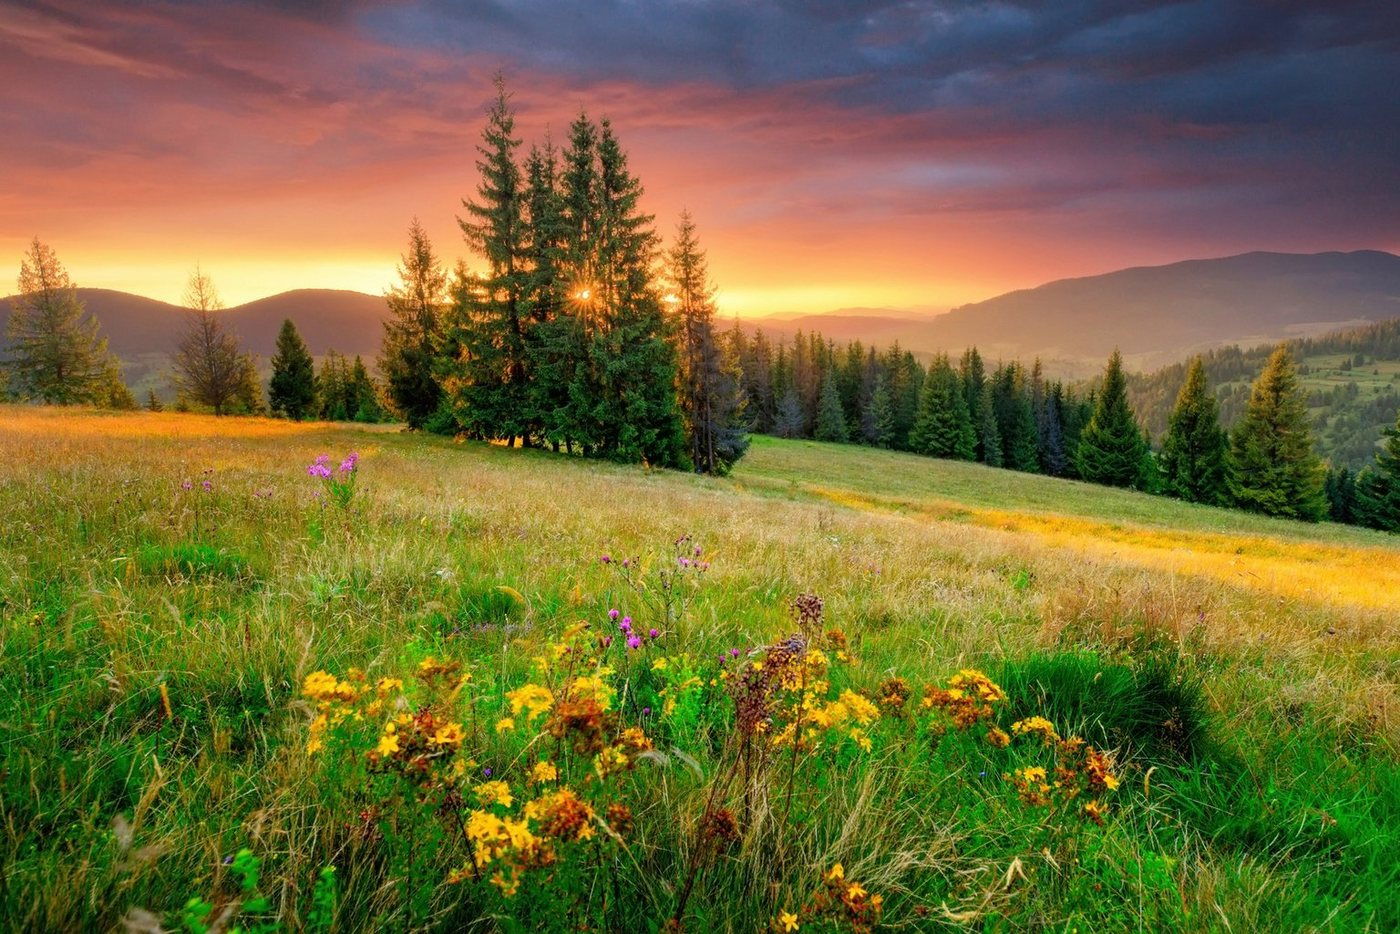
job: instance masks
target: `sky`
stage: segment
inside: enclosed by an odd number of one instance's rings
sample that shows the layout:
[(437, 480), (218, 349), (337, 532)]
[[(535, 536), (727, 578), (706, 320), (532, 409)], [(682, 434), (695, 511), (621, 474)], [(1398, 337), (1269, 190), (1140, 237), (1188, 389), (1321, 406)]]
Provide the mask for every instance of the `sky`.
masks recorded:
[(850, 0), (236, 0), (206, 3), (135, 0), (0, 2), (0, 277), (12, 279), (33, 236), (53, 246), (77, 283), (176, 301), (197, 263), (230, 305), (301, 286), (380, 292), (392, 284), (412, 218), (420, 218), (441, 256), (472, 261), (455, 221), (476, 186), (475, 150), (496, 71), (505, 74), (524, 140), (562, 139), (577, 112), (610, 119), (647, 191), (645, 204), (668, 239), (683, 208), (693, 212), (725, 315), (818, 312), (851, 306), (938, 310), (1054, 279), (1244, 251), (1400, 250), (1400, 4), (1384, 0), (885, 2)]

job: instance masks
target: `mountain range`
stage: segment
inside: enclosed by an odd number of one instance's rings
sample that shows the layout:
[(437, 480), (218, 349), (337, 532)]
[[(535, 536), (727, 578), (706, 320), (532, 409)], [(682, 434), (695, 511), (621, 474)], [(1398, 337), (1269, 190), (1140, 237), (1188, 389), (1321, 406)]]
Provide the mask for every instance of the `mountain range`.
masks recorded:
[[(936, 314), (864, 308), (756, 319), (743, 324), (776, 339), (815, 329), (840, 344), (855, 339), (882, 347), (897, 340), (923, 357), (943, 350), (955, 354), (975, 343), (990, 360), (1041, 357), (1052, 374), (1078, 376), (1094, 372), (1117, 346), (1131, 369), (1146, 370), (1182, 360), (1191, 354), (1230, 344), (1247, 346), (1324, 333), (1343, 327), (1400, 316), (1400, 256), (1378, 251), (1297, 254), (1257, 252), (1216, 259), (1194, 260), (1057, 281)], [(386, 307), (382, 297), (344, 290), (295, 290), (228, 309), (222, 313), (250, 351), (268, 358), (283, 318), (292, 318), (315, 356), (331, 350), (372, 358), (379, 350)], [(180, 308), (163, 302), (106, 289), (78, 289), (79, 296), (101, 324), (113, 350), (125, 360), (151, 359), (170, 350)], [(0, 326), (8, 317), (10, 299), (0, 299)]]

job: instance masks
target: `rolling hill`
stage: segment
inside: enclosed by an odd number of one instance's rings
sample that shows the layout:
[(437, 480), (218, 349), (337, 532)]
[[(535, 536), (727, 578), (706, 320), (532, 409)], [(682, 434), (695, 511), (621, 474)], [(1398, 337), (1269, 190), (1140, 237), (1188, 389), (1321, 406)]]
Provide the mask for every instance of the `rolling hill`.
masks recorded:
[[(262, 356), (271, 356), (275, 349), (276, 336), (283, 319), (292, 318), (314, 356), (333, 349), (348, 355), (374, 356), (379, 351), (386, 302), (380, 297), (347, 290), (309, 289), (291, 291), (229, 308), (220, 313), (240, 338), (246, 350)], [(144, 355), (168, 353), (173, 344), (181, 307), (124, 292), (104, 289), (80, 288), (77, 295), (99, 322), (112, 350), (127, 361)], [(11, 298), (0, 299), (0, 336), (9, 315)]]
[(915, 352), (959, 351), (975, 343), (989, 359), (1043, 357), (1051, 371), (1067, 376), (1089, 375), (1115, 347), (1120, 348), (1131, 368), (1145, 370), (1176, 362), (1194, 353), (1229, 344), (1251, 345), (1302, 337), (1400, 316), (1400, 256), (1378, 251), (1297, 254), (1256, 252), (1218, 259), (1192, 260), (1162, 266), (1137, 267), (1097, 276), (1062, 280), (956, 308), (946, 314), (913, 318), (899, 313), (790, 316), (756, 322), (770, 337), (815, 329), (840, 343), (857, 338), (882, 344), (896, 339)]

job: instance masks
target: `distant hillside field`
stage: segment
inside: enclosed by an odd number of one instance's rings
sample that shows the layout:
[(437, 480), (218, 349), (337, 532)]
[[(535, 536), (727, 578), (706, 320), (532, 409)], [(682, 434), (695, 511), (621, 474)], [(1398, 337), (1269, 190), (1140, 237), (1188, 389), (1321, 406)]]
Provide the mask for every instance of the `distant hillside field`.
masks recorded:
[[(1287, 343), (1298, 366), (1302, 385), (1307, 392), (1318, 450), (1337, 465), (1358, 468), (1371, 462), (1384, 431), (1395, 424), (1400, 407), (1400, 318)], [(1275, 345), (1266, 344), (1246, 349), (1227, 346), (1202, 355), (1209, 380), (1220, 403), (1222, 422), (1233, 427), (1245, 410), (1253, 380), (1259, 375)], [(1155, 439), (1160, 440), (1166, 429), (1172, 406), (1185, 378), (1186, 364), (1176, 364), (1149, 374), (1131, 375), (1128, 394), (1138, 416)]]

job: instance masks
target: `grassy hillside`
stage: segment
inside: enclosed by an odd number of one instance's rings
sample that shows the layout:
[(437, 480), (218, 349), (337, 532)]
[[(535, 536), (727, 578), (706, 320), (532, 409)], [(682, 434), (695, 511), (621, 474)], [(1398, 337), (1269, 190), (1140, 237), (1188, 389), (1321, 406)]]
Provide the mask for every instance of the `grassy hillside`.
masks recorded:
[[(1299, 365), (1300, 382), (1307, 394), (1319, 451), (1336, 464), (1358, 468), (1371, 462), (1384, 430), (1394, 425), (1400, 408), (1400, 318), (1289, 342), (1289, 350)], [(1222, 421), (1231, 428), (1245, 412), (1252, 382), (1263, 368), (1274, 345), (1262, 345), (1245, 350), (1238, 347), (1220, 348), (1203, 356), (1208, 375), (1221, 406)], [(1135, 410), (1155, 439), (1164, 435), (1175, 398), (1185, 380), (1186, 364), (1177, 364), (1150, 374), (1130, 377), (1129, 390)]]
[[(313, 930), (661, 930), (673, 918), (686, 930), (1044, 929), (1049, 930), (1395, 930), (1400, 828), (1400, 540), (1361, 530), (1275, 521), (1057, 480), (878, 451), (759, 438), (731, 479), (700, 478), (365, 428), (140, 413), (122, 416), (0, 407), (0, 927), (20, 931), (217, 923)], [(345, 505), (305, 467), (324, 452), (335, 466), (352, 449), (361, 455)], [(639, 635), (630, 649), (612, 609)]]

